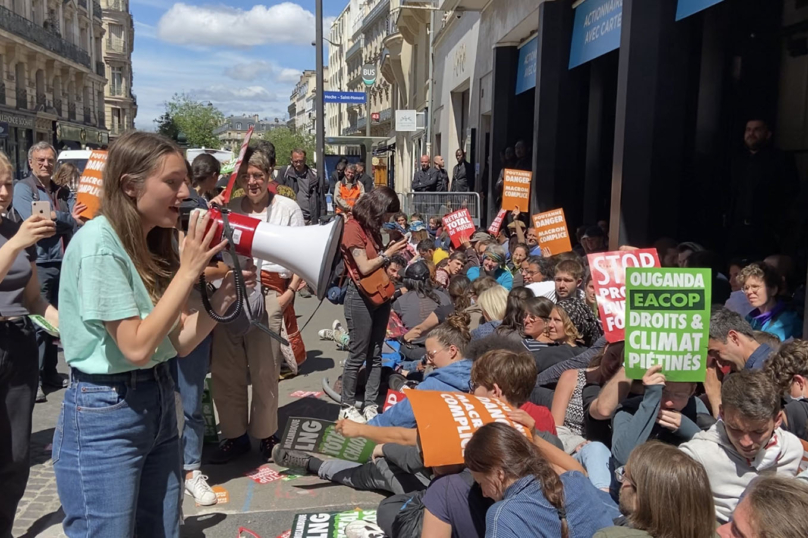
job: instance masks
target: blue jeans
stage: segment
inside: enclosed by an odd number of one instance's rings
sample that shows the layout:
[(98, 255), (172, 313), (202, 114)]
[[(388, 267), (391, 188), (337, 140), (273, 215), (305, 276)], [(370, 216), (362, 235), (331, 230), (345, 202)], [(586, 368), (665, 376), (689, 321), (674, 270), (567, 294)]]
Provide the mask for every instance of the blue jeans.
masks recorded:
[(610, 469), (611, 450), (602, 443), (598, 442), (590, 442), (583, 446), (573, 457), (577, 461), (584, 467), (590, 480), (595, 487), (599, 489), (608, 489), (611, 483), (611, 479), (613, 474)]
[(54, 437), (52, 455), (59, 496), (65, 513), (64, 532), (70, 538), (147, 536), (151, 538), (178, 537), (182, 483), (180, 472), (180, 454), (173, 383), (166, 363), (151, 368), (112, 375), (90, 375), (72, 368), (70, 385), (66, 391)]
[(205, 379), (209, 370), (212, 338), (209, 334), (187, 357), (171, 359), (170, 364), (171, 374), (182, 404), (184, 423), (182, 434), (183, 459), (184, 463), (183, 468), (186, 472), (200, 469), (205, 425), (202, 413), (202, 397), (205, 386)]

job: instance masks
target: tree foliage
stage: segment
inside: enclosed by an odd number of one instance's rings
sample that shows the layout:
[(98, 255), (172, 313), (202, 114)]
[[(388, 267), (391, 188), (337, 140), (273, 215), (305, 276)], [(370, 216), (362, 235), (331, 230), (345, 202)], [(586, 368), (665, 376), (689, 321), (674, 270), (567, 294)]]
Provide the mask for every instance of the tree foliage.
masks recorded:
[(172, 140), (177, 141), (179, 130), (170, 114), (166, 111), (161, 117), (153, 121), (157, 124), (157, 133), (162, 135)]
[(290, 157), (292, 149), (301, 148), (306, 151), (307, 158), (307, 162), (311, 167), (314, 163), (315, 151), (315, 137), (312, 135), (293, 131), (286, 127), (278, 127), (264, 133), (262, 139), (274, 143), (276, 151), (277, 166), (285, 166), (290, 164)]
[(163, 117), (168, 116), (179, 131), (184, 134), (189, 147), (198, 147), (217, 148), (220, 144), (218, 138), (212, 132), (224, 122), (224, 114), (210, 103), (203, 103), (195, 100), (186, 94), (176, 94), (165, 104), (166, 112)]

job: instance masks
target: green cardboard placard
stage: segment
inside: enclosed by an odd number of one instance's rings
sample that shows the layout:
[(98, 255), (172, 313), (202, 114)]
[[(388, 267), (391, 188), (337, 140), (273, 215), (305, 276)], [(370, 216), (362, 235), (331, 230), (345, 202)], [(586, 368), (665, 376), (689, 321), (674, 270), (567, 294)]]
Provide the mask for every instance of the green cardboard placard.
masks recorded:
[(348, 524), (360, 520), (376, 524), (376, 510), (361, 510), (357, 509), (343, 512), (329, 512), (296, 514), (293, 520), (290, 536), (304, 538), (343, 538)]
[(370, 460), (376, 443), (363, 438), (346, 438), (336, 432), (336, 423), (320, 419), (301, 417), (289, 417), (281, 441), (282, 446), (287, 449), (318, 453), (340, 459), (360, 463), (364, 463)]
[(711, 297), (711, 273), (709, 269), (657, 268), (626, 268), (625, 365), (627, 378), (640, 380), (650, 367), (661, 364), (667, 381), (704, 382), (706, 373)]

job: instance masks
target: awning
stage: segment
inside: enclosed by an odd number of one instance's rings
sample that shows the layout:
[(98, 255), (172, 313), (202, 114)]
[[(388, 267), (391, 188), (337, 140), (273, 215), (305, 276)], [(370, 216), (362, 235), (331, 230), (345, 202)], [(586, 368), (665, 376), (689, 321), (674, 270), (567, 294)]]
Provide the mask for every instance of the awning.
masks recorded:
[(575, 14), (570, 55), (569, 69), (572, 69), (620, 47), (623, 0), (586, 0), (577, 6)]

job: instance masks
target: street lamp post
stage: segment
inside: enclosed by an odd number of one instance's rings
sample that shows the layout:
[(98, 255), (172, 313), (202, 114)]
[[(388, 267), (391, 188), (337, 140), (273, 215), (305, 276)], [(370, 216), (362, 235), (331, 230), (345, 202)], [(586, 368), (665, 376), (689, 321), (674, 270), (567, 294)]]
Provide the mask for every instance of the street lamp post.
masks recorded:
[[(324, 151), (325, 141), (324, 118), (324, 76), (323, 53), (324, 40), (323, 31), (323, 0), (316, 0), (316, 11), (315, 15), (316, 21), (316, 83), (317, 87), (316, 98), (316, 162), (318, 181), (321, 191), (325, 193), (325, 174)], [(317, 215), (312, 215), (312, 221), (319, 220), (319, 214)], [(324, 200), (318, 200), (318, 206)]]

